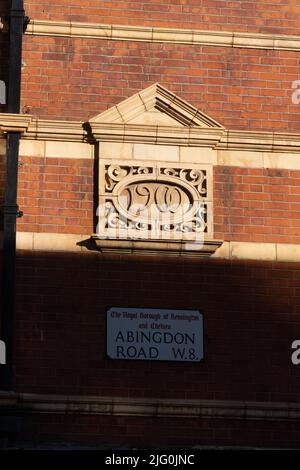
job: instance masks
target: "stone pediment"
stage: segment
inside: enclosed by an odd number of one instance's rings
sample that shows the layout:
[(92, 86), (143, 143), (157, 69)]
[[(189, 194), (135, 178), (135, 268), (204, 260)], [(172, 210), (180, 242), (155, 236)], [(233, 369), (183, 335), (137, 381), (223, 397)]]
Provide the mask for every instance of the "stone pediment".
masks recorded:
[(203, 147), (211, 150), (220, 140), (225, 130), (219, 123), (159, 84), (156, 83), (88, 121), (94, 140), (99, 142), (99, 163), (98, 224), (93, 240), (100, 251), (117, 251), (158, 254), (163, 253), (176, 255), (209, 256), (221, 245), (220, 241), (213, 240), (213, 210), (212, 163), (203, 161)]
[(161, 126), (192, 127), (211, 129), (224, 129), (222, 125), (193, 106), (165, 88), (158, 83), (156, 83), (123, 101), (93, 118), (89, 121), (90, 123), (119, 124)]

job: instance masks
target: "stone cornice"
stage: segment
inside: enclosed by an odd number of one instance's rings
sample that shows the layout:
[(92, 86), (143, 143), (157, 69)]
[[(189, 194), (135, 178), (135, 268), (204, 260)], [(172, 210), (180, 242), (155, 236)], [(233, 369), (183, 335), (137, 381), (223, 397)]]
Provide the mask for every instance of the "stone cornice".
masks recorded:
[(0, 133), (13, 132), (20, 132), (24, 134), (21, 138), (33, 140), (47, 140), (79, 142), (83, 142), (87, 140), (87, 133), (84, 127), (84, 123), (77, 121), (66, 121), (50, 120), (36, 119), (32, 116), (27, 114), (18, 114), (0, 113)]
[(9, 131), (23, 133), (22, 139), (32, 140), (70, 142), (126, 142), (188, 146), (199, 147), (210, 147), (216, 149), (296, 153), (300, 153), (300, 134), (235, 130), (228, 130), (221, 128), (180, 127), (114, 123), (92, 122), (85, 124), (79, 121), (67, 121), (34, 119), (29, 115), (0, 113), (0, 132), (3, 134)]
[(84, 129), (83, 123), (74, 121), (58, 121), (52, 120), (32, 119), (26, 133), (25, 132), (24, 138), (29, 139), (62, 141), (67, 142), (82, 142), (86, 141), (87, 137), (87, 133)]
[[(255, 260), (272, 262), (300, 262), (300, 244), (274, 243), (261, 243), (249, 242), (227, 241), (223, 242), (222, 247), (219, 241), (207, 241), (202, 254), (206, 255), (210, 254), (213, 258), (237, 260)], [(95, 242), (91, 240), (90, 234), (76, 234), (46, 233), (21, 232), (17, 231), (17, 250), (25, 250), (47, 252), (62, 252), (93, 253)], [(133, 252), (133, 247), (123, 245), (121, 240), (114, 241), (110, 239), (99, 241), (98, 251), (105, 253), (111, 252), (112, 245), (118, 250), (124, 253)], [(136, 246), (135, 254), (142, 253), (144, 247), (140, 245), (140, 251), (138, 250), (139, 246)], [(197, 254), (201, 257), (201, 251)]]
[(13, 409), (28, 413), (48, 413), (120, 416), (140, 416), (176, 418), (181, 417), (193, 419), (205, 418), (218, 419), (270, 420), (274, 421), (281, 420), (300, 420), (300, 403), (241, 401), (216, 400), (162, 399), (110, 397), (82, 396), (56, 395), (28, 394), (11, 394), (3, 392), (0, 395), (0, 410)]
[(185, 128), (180, 128), (169, 126), (161, 126), (122, 124), (115, 123), (110, 124), (94, 122), (90, 122), (91, 130), (96, 141), (125, 142), (140, 142), (152, 144), (163, 144), (202, 147), (208, 146), (213, 148), (222, 149), (262, 151), (270, 152), (274, 151), (283, 152), (300, 152), (300, 134), (296, 134), (234, 130), (228, 130), (216, 128), (201, 128), (197, 127)]
[(95, 234), (92, 238), (96, 248), (102, 253), (116, 252), (130, 254), (164, 255), (177, 256), (199, 257), (201, 258), (210, 256), (221, 246), (223, 242), (218, 240), (204, 240), (203, 243), (199, 244), (191, 242), (180, 241), (144, 240), (140, 241), (136, 240), (108, 239), (103, 239)]
[(223, 134), (221, 139), (216, 147), (221, 149), (258, 151), (259, 150), (267, 152), (300, 152), (300, 134), (296, 134), (269, 132), (265, 132), (237, 130), (226, 130)]
[(33, 140), (44, 140), (80, 142), (86, 142), (90, 140), (108, 142), (139, 142), (153, 144), (163, 144), (202, 147), (209, 147), (221, 149), (275, 152), (300, 152), (300, 134), (249, 131), (239, 130), (229, 130), (213, 128), (180, 128), (169, 126), (162, 126), (123, 124), (114, 123), (110, 124), (94, 122), (89, 124), (91, 132), (87, 132), (82, 122), (68, 121), (57, 121), (33, 119), (25, 121), (5, 119), (2, 126), (0, 114), (0, 125), (2, 130), (16, 129), (14, 130), (24, 132), (23, 138)]
[(134, 124), (122, 124), (114, 123), (110, 124), (104, 123), (90, 122), (91, 131), (96, 141), (101, 141), (122, 142), (126, 141), (131, 142), (139, 142), (151, 144), (169, 144), (191, 146), (210, 146), (215, 147), (221, 140), (224, 133), (224, 129), (214, 128), (187, 127), (183, 128), (168, 126), (142, 125)]
[(27, 131), (29, 127), (32, 117), (26, 114), (18, 114), (0, 113), (0, 132), (2, 133), (13, 132), (18, 132), (23, 133)]
[(258, 49), (289, 50), (296, 51), (300, 50), (300, 36), (255, 33), (224, 31), (211, 31), (188, 29), (167, 28), (138, 26), (116, 25), (72, 22), (61, 22), (57, 21), (32, 19), (28, 26), (26, 35), (54, 36), (95, 39), (118, 40), (152, 42), (161, 42), (179, 44), (185, 44), (204, 45)]

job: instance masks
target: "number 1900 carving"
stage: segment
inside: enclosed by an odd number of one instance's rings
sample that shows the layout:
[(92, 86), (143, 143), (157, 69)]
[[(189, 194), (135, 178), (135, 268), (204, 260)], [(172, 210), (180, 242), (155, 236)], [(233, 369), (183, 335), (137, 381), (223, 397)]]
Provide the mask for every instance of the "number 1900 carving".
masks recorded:
[(134, 166), (110, 164), (103, 164), (102, 170), (104, 174), (100, 196), (98, 235), (107, 238), (128, 238), (151, 239), (197, 240), (210, 232), (210, 222), (211, 202), (209, 196), (208, 168), (194, 168), (162, 166)]

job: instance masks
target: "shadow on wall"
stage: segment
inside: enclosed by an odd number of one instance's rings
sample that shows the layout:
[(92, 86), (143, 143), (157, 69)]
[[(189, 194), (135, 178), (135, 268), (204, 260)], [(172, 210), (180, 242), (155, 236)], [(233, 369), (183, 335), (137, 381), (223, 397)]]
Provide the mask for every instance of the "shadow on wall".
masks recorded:
[[(291, 363), (291, 343), (300, 337), (300, 318), (298, 314), (300, 299), (300, 264), (283, 263), (235, 262), (211, 259), (193, 261), (182, 258), (157, 258), (127, 255), (75, 254), (58, 254), (19, 252), (17, 266), (16, 361), (17, 390), (22, 392), (85, 395), (204, 399), (298, 401), (300, 397), (299, 387), (300, 369)], [(205, 359), (202, 363), (112, 360), (106, 357), (106, 311), (110, 306), (197, 309), (204, 311)]]
[[(300, 318), (298, 314), (300, 298), (300, 264), (284, 263), (235, 262), (213, 259), (196, 260), (112, 255), (101, 255), (97, 253), (65, 254), (19, 252), (17, 264), (17, 307), (15, 327), (15, 346), (17, 391), (22, 393), (151, 399), (238, 400), (247, 401), (299, 403), (299, 389), (300, 369), (291, 364), (291, 342), (300, 335)], [(206, 417), (133, 416), (89, 413), (79, 414), (75, 412), (65, 414), (27, 414), (23, 416), (21, 438), (31, 442), (71, 442), (107, 444), (118, 446), (188, 446), (192, 445), (298, 447), (300, 430), (298, 420), (219, 419)], [(205, 344), (205, 361), (200, 363), (111, 360), (106, 357), (106, 312), (109, 306), (199, 309), (204, 312)]]

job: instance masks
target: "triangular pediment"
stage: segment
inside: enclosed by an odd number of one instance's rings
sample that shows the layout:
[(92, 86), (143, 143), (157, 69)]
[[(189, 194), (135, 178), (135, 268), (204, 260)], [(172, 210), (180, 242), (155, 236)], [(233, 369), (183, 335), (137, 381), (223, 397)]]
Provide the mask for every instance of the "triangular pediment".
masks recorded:
[(147, 125), (166, 126), (189, 127), (214, 128), (223, 129), (222, 125), (193, 106), (165, 88), (158, 83), (156, 83), (98, 115), (90, 120), (91, 123), (109, 123), (124, 124)]

